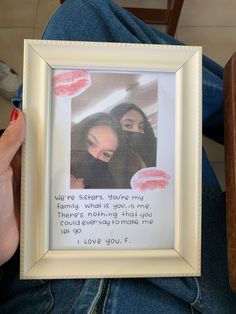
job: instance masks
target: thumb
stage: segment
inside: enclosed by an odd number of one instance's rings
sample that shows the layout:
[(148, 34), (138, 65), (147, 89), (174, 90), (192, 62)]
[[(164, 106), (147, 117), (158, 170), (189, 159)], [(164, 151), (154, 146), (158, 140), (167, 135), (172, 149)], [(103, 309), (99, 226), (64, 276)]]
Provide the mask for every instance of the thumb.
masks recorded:
[(0, 175), (7, 170), (14, 156), (20, 147), (24, 140), (25, 136), (25, 123), (23, 115), (21, 111), (15, 108), (14, 109), (12, 117), (13, 115), (15, 119), (15, 120), (11, 122), (0, 138)]

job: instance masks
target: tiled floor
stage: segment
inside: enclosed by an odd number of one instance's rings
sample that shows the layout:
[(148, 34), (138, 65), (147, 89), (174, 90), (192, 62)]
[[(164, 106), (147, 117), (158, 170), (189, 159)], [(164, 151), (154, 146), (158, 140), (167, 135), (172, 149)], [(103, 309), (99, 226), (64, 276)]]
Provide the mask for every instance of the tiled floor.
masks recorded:
[[(222, 65), (224, 65), (230, 56), (236, 49), (236, 21), (235, 17), (236, 7), (236, 0), (227, 0), (227, 5), (225, 0), (207, 0), (203, 1), (195, 0), (185, 0), (182, 11), (177, 31), (176, 37), (187, 44), (203, 46), (204, 53), (214, 59)], [(47, 21), (56, 8), (60, 5), (59, 0), (0, 0), (0, 58), (6, 62), (22, 74), (23, 56), (23, 38), (39, 38)], [(223, 179), (223, 147), (215, 144), (204, 138), (204, 142), (214, 166), (219, 174)], [(117, 0), (118, 3), (132, 6), (136, 5), (148, 7), (156, 7), (165, 6), (167, 0)], [(0, 97), (0, 127), (6, 127), (11, 109), (11, 105)], [(222, 185), (225, 184), (221, 178)]]

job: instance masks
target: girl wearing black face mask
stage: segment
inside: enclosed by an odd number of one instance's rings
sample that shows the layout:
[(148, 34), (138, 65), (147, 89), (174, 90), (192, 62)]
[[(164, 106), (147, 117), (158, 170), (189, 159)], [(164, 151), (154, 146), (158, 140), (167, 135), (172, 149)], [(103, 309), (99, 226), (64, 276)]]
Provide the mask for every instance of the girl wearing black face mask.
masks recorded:
[(71, 188), (107, 189), (116, 187), (115, 181), (109, 169), (109, 162), (113, 159), (115, 154), (119, 154), (119, 147), (122, 143), (122, 131), (119, 123), (107, 113), (96, 113), (86, 118), (72, 127), (71, 140), (71, 174), (72, 178), (71, 183)]
[(123, 103), (112, 109), (111, 114), (115, 118), (120, 121), (123, 131), (125, 137), (129, 148), (139, 155), (144, 164), (144, 167), (156, 167), (156, 138), (153, 130), (146, 116), (140, 108), (134, 104), (130, 103)]

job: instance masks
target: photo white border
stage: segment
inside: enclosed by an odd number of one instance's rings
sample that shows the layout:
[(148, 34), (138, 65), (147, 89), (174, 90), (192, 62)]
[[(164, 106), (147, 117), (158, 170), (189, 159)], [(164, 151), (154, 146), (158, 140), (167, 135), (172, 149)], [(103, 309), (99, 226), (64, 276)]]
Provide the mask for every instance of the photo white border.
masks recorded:
[[(21, 252), (20, 275), (22, 279), (76, 278), (149, 277), (184, 276), (199, 276), (201, 265), (201, 182), (202, 106), (202, 47), (112, 43), (30, 40), (25, 40), (24, 61), (23, 108), (26, 121), (26, 138), (22, 151), (22, 184), (21, 207)], [(49, 250), (50, 168), (51, 88), (52, 68), (87, 68), (158, 72), (174, 72), (176, 76), (176, 86), (175, 185), (175, 238), (174, 249), (134, 250)]]

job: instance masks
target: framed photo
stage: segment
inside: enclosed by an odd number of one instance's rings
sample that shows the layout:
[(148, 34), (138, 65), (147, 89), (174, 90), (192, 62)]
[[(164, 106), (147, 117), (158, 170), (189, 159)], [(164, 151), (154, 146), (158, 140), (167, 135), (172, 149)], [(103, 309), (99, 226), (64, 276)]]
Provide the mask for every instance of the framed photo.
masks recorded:
[(23, 146), (22, 159), (21, 275), (21, 279), (125, 277), (200, 276), (201, 252), (201, 89), (201, 47), (110, 43), (25, 40), (24, 68), (23, 109), (26, 121), (26, 139)]

